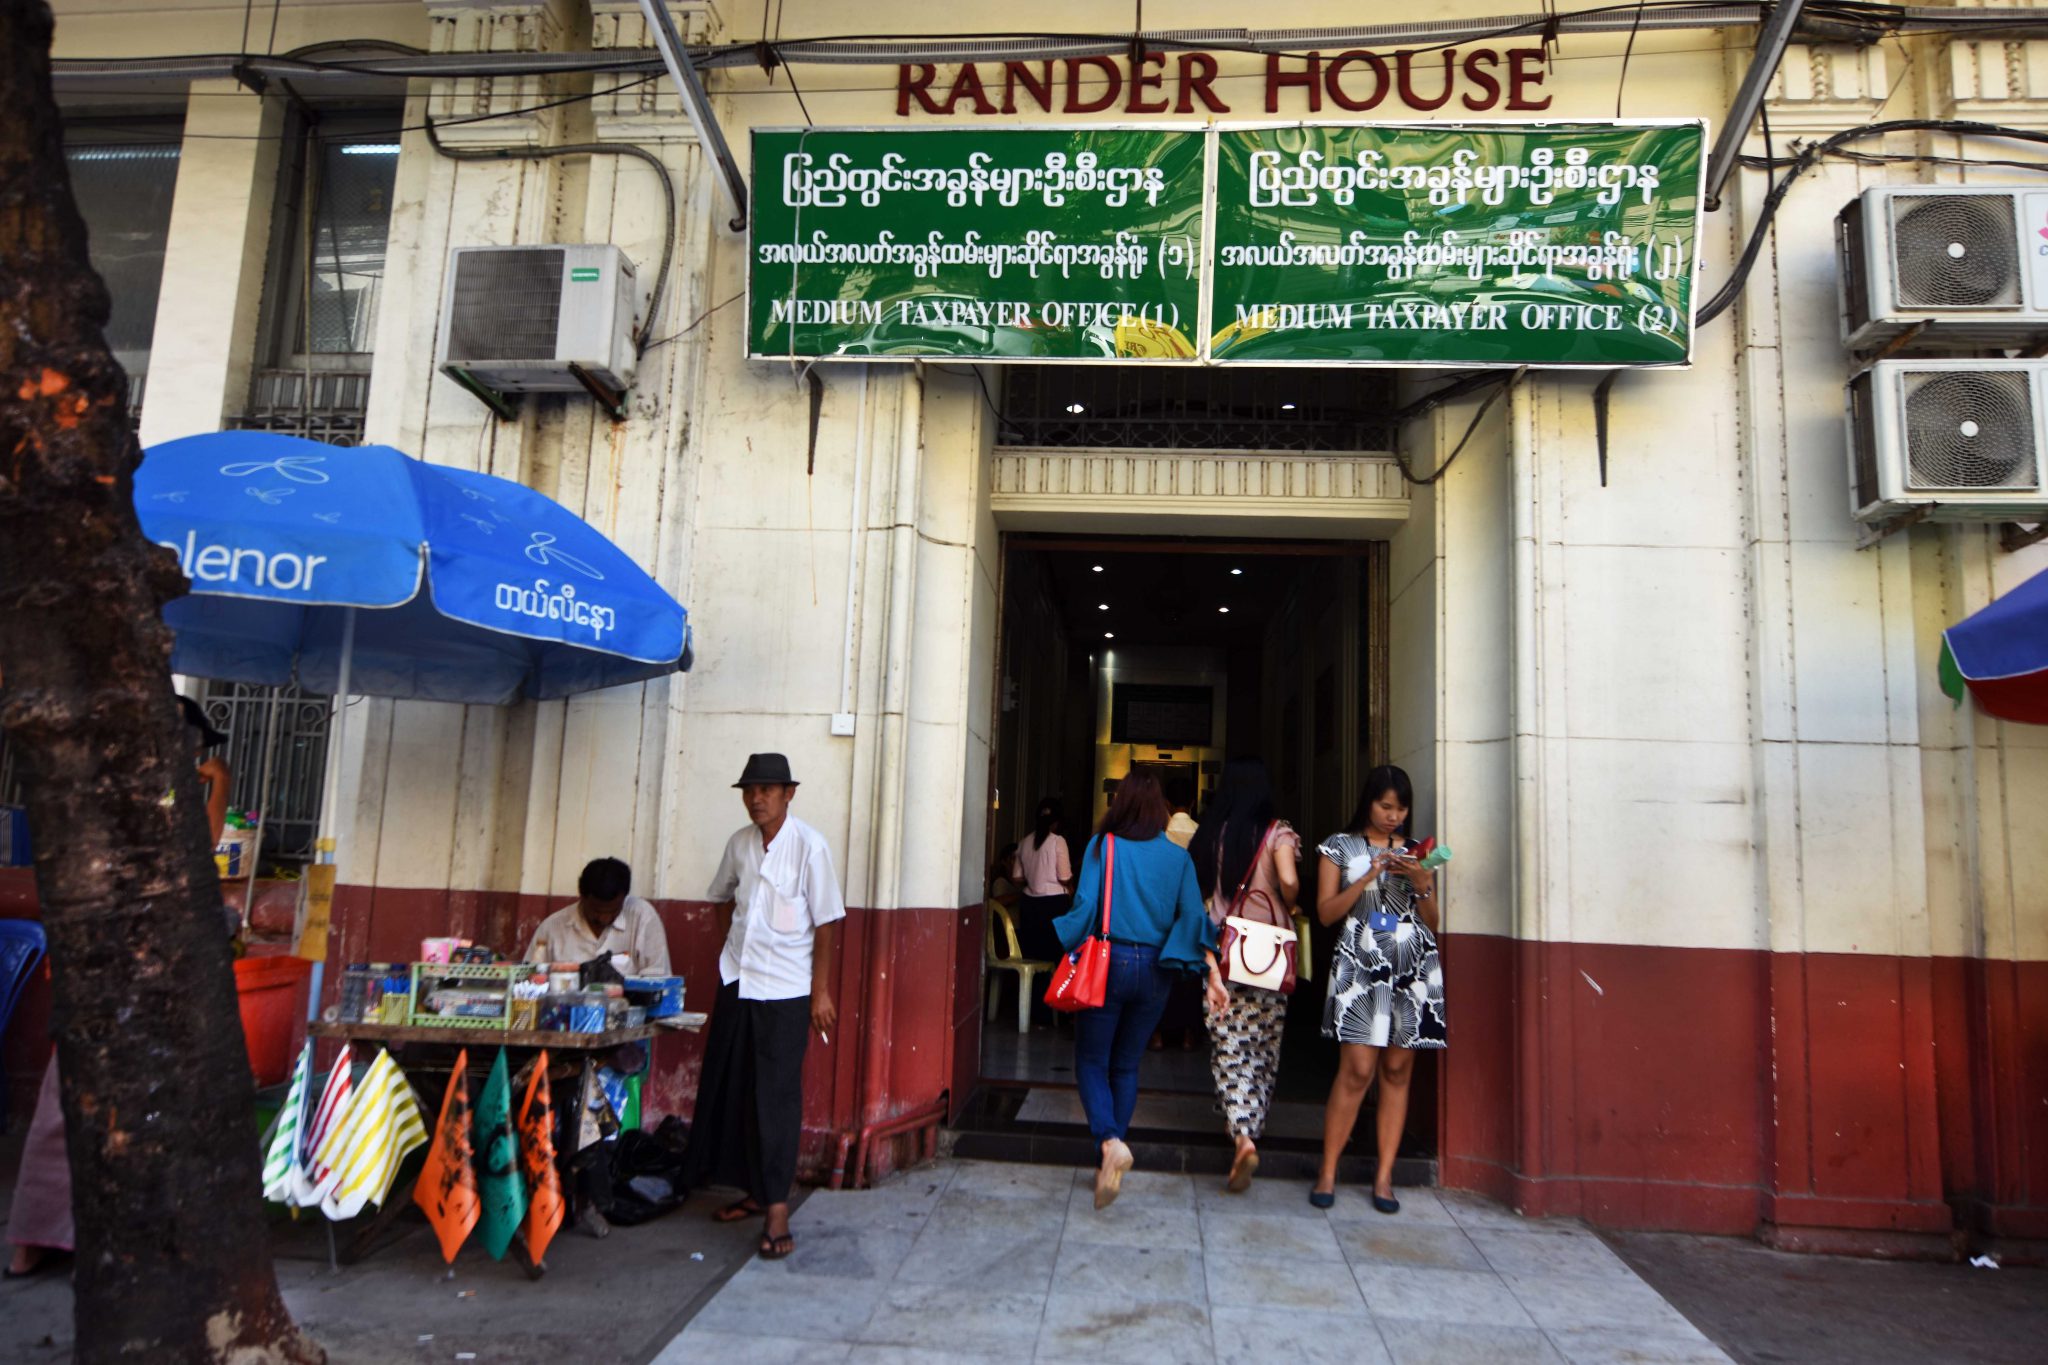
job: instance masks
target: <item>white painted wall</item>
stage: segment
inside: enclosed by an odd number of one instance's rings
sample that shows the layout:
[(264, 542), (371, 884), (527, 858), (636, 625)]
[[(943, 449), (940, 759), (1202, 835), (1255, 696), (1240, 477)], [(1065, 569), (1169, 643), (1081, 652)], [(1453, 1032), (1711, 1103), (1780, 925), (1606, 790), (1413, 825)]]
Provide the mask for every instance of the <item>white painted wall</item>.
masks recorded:
[[(2048, 564), (2048, 547), (2002, 555), (1985, 530), (1921, 528), (1858, 552), (1846, 509), (1830, 219), (1860, 186), (1914, 171), (1829, 164), (1794, 191), (1739, 310), (1700, 332), (1692, 370), (1626, 375), (1615, 389), (1607, 486), (1594, 456), (1590, 376), (1533, 376), (1487, 416), (1442, 484), (1416, 492), (1392, 543), (1393, 739), (1458, 860), (1447, 887), (1450, 928), (1555, 939), (1841, 952), (2048, 957), (2048, 850), (2036, 828), (2048, 801), (2048, 733), (1955, 714), (1934, 689), (1938, 630)], [(627, 138), (658, 149), (682, 196), (675, 273), (626, 425), (615, 430), (580, 402), (531, 402), (521, 422), (500, 425), (431, 367), (446, 250), (455, 244), (615, 239), (650, 273), (661, 233), (659, 194), (645, 166), (605, 159), (456, 165), (405, 137), (370, 433), (431, 459), (525, 478), (613, 534), (692, 606), (700, 630), (697, 670), (674, 682), (510, 710), (361, 702), (344, 764), (349, 879), (564, 893), (587, 856), (621, 853), (658, 897), (698, 896), (738, 809), (728, 785), (751, 749), (784, 749), (805, 781), (798, 811), (832, 838), (856, 905), (936, 907), (978, 897), (999, 572), (985, 407), (964, 366), (829, 367), (813, 462), (806, 390), (790, 366), (742, 360), (743, 243), (672, 97), (649, 88), (579, 106), (449, 130), (465, 146)], [(149, 439), (205, 428), (234, 400), (253, 312), (277, 101), (195, 88), (151, 384)], [(1951, 113), (2048, 122), (2048, 90), (2012, 84), (2008, 66), (1916, 39), (1909, 76), (1894, 50), (1794, 49), (1771, 106), (1781, 141), (1886, 115)], [(632, 6), (555, 4), (292, 4), (281, 12), (279, 50), (319, 38), (376, 36), (450, 51), (640, 43)], [(59, 7), (66, 56), (235, 49), (239, 8), (76, 0)], [(1721, 116), (1742, 61), (1700, 33), (1640, 35), (1620, 98), (1629, 116)], [(1565, 39), (1547, 85), (1554, 117), (1614, 115), (1624, 37)], [(893, 70), (800, 68), (809, 115), (824, 124), (895, 124)], [(729, 137), (743, 150), (748, 127), (803, 122), (786, 76), (737, 69), (713, 82)], [(533, 79), (417, 87), (407, 122), (515, 107), (556, 89)], [(1756, 212), (1764, 177), (1745, 171), (1705, 230), (1703, 297), (1719, 284)], [(803, 9), (809, 32), (952, 28), (951, 11), (822, 1)], [(1446, 458), (1473, 418), (1470, 400), (1411, 425), (1405, 450), (1420, 469)], [(1301, 27), (1356, 22), (1355, 5), (1303, 0), (1262, 22)], [(1060, 0), (1033, 9), (1034, 27), (1097, 29), (1100, 6)], [(751, 40), (758, 19), (698, 5), (684, 13), (695, 31)], [(1220, 87), (1252, 118), (1262, 62), (1228, 57)], [(1242, 7), (1207, 1), (1175, 7), (1176, 26), (1243, 26)], [(857, 733), (829, 736), (847, 678)], [(1498, 12), (1494, 0), (1456, 0), (1436, 17)]]

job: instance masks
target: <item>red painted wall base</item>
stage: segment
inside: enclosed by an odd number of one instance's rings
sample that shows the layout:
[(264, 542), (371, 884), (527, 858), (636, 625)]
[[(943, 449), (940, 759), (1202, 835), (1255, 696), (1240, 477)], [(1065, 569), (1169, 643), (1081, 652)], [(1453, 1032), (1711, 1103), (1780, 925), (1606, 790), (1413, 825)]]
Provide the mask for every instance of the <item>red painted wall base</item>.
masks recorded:
[[(1780, 1246), (1877, 1255), (1945, 1255), (1967, 1238), (2048, 1240), (2048, 963), (1521, 942), (1492, 935), (1444, 935), (1451, 1035), (1440, 1073), (1440, 1171), (1444, 1185), (1479, 1190), (1532, 1215), (1566, 1214), (1607, 1226), (1760, 1236)], [(827, 1177), (840, 1136), (949, 1098), (956, 1107), (972, 1087), (979, 1059), (981, 911), (980, 907), (851, 912), (842, 930), (837, 993), (841, 1022), (828, 1045), (814, 1041), (806, 1064), (804, 1172)], [(332, 962), (411, 959), (424, 936), (457, 934), (515, 953), (563, 897), (346, 886), (337, 892)], [(706, 902), (658, 902), (693, 1007), (706, 1008), (716, 989), (717, 934)], [(6, 1037), (8, 1080), (19, 1102), (30, 1104), (46, 1052), (47, 985), (33, 985)], [(682, 1033), (659, 1040), (647, 1112), (691, 1114), (704, 1041)], [(36, 914), (32, 880), (24, 870), (0, 870), (0, 916)], [(876, 1157), (883, 1171), (909, 1153), (911, 1137), (885, 1142)]]
[(1446, 934), (1443, 949), (1452, 1034), (1444, 1059), (1442, 1181), (1490, 1194), (1532, 1215), (1571, 1214), (1608, 1226), (1764, 1236), (1782, 1246), (1876, 1254), (1952, 1254), (1957, 1232), (2034, 1238), (2048, 1222), (2048, 964), (1519, 941), (1493, 936)]

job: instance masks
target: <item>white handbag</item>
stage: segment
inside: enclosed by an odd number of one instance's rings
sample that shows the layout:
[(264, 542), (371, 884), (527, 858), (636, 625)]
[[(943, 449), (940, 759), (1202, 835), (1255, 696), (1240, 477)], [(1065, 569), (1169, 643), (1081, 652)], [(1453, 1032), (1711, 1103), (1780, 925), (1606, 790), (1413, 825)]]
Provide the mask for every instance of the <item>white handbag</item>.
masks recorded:
[(1291, 988), (1290, 975), (1297, 937), (1293, 930), (1262, 921), (1230, 915), (1225, 921), (1226, 928), (1235, 932), (1228, 934), (1227, 956), (1223, 964), (1225, 979), (1234, 984), (1279, 992)]

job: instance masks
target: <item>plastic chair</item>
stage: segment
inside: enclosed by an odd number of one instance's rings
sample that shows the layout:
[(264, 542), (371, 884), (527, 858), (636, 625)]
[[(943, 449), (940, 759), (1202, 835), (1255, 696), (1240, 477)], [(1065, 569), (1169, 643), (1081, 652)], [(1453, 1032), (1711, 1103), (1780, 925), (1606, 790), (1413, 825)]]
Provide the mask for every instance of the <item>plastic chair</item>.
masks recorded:
[[(1022, 955), (1020, 939), (1012, 910), (999, 901), (991, 900), (986, 903), (988, 912), (985, 922), (985, 961), (988, 972), (1011, 972), (1016, 974), (1018, 982), (1018, 1030), (1020, 1034), (1029, 1033), (1032, 996), (1036, 975), (1052, 970), (1053, 962), (1028, 959)], [(998, 1004), (998, 991), (992, 988), (988, 991), (987, 1020), (994, 1021)], [(998, 930), (1000, 926), (1003, 948), (998, 948)]]
[[(0, 1037), (4, 1037), (11, 1016), (28, 981), (45, 955), (46, 937), (42, 925), (38, 921), (19, 919), (0, 920)], [(8, 1115), (8, 1091), (4, 1071), (0, 1071), (0, 1131), (5, 1131)]]

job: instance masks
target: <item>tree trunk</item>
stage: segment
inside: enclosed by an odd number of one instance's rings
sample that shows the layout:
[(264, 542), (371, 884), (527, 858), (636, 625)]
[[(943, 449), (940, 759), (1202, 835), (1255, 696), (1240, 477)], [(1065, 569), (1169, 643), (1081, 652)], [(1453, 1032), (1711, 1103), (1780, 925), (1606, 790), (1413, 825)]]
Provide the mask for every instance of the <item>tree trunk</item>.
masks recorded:
[(102, 340), (109, 298), (88, 262), (85, 231), (70, 192), (48, 67), (53, 20), (43, 0), (0, 0), (0, 716), (24, 762), (38, 889), (54, 975), (54, 1012), (76, 1225), (76, 1350), (79, 1361), (319, 1362), (325, 1355), (295, 1328), (276, 1290), (264, 1220), (253, 1093), (191, 736), (173, 700), (161, 605), (186, 589), (172, 555), (145, 540), (132, 507), (132, 476), (141, 456), (125, 405), (127, 380)]

